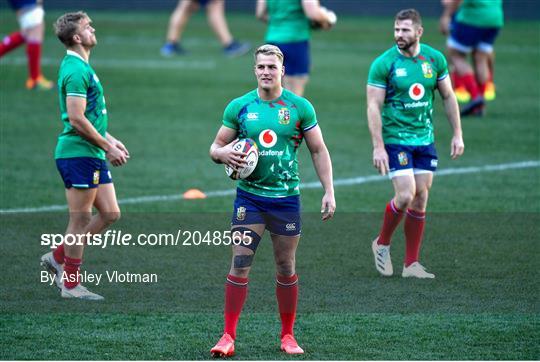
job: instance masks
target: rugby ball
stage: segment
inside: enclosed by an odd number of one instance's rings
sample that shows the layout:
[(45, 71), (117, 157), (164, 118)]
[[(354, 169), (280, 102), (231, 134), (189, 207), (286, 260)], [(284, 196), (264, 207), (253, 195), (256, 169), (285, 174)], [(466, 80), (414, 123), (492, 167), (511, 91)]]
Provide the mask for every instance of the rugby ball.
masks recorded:
[(248, 177), (252, 174), (256, 167), (258, 162), (258, 154), (259, 156), (258, 148), (255, 142), (249, 138), (239, 140), (232, 146), (234, 150), (248, 154), (245, 156), (246, 164), (242, 169), (235, 170), (228, 165), (225, 165), (225, 171), (227, 175), (233, 180), (244, 179)]

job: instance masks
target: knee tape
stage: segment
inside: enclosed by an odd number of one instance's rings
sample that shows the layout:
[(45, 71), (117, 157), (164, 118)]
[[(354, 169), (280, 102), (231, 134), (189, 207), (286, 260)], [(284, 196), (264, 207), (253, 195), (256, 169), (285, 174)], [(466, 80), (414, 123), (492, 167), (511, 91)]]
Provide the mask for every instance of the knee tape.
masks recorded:
[(252, 250), (255, 252), (262, 237), (257, 234), (257, 233), (250, 229), (242, 226), (237, 226), (239, 227), (234, 227), (231, 231), (234, 246), (235, 245), (240, 245)]

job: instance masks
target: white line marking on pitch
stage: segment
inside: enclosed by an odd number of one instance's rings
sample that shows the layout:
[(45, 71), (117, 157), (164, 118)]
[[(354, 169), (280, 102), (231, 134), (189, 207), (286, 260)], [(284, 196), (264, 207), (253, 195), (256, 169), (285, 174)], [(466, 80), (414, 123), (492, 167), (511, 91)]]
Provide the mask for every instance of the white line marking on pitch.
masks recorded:
[[(211, 60), (183, 60), (173, 59), (169, 60), (149, 59), (101, 59), (92, 59), (92, 65), (101, 68), (114, 68), (112, 69), (129, 67), (143, 69), (202, 69), (204, 70), (216, 68), (216, 62)], [(1, 65), (26, 66), (27, 62), (26, 58), (22, 57), (3, 58), (0, 62)], [(56, 66), (60, 64), (61, 59), (54, 59), (45, 57), (41, 59), (41, 64), (45, 66)]]
[[(540, 166), (540, 161), (522, 161), (522, 162), (472, 167), (453, 168), (443, 169), (436, 172), (436, 177), (451, 175), (468, 174), (501, 171), (512, 169), (534, 168)], [(170, 201), (183, 200), (183, 196), (180, 194), (144, 196), (128, 198), (119, 200), (119, 204), (133, 204), (148, 203), (162, 201)], [(47, 206), (22, 208), (0, 209), (0, 214), (46, 212), (66, 210), (67, 205), (51, 205)], [(335, 186), (347, 186), (389, 180), (384, 176), (374, 175), (372, 176), (364, 176), (352, 178), (337, 179), (333, 182)], [(227, 196), (234, 195), (237, 189), (228, 189), (226, 190), (218, 190), (205, 192), (208, 198)], [(321, 188), (320, 182), (316, 182), (301, 183), (301, 190), (310, 189)]]

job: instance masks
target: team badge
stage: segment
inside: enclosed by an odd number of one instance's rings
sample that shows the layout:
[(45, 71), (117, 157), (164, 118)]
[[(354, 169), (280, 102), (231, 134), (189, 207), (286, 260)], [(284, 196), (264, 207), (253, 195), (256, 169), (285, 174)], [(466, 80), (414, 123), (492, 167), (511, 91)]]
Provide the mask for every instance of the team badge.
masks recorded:
[(410, 86), (409, 91), (409, 95), (412, 100), (417, 101), (423, 98), (425, 91), (424, 86), (420, 83), (415, 83)]
[(277, 136), (275, 132), (271, 129), (267, 129), (262, 131), (259, 135), (259, 142), (262, 146), (266, 148), (270, 148), (274, 146), (276, 144), (277, 140)]
[(99, 184), (100, 172), (101, 171), (97, 170), (95, 172), (94, 170), (93, 177), (93, 184)]
[(422, 68), (423, 74), (425, 78), (431, 78), (433, 77), (433, 73), (431, 65), (429, 62), (423, 62), (422, 64)]
[(288, 108), (280, 108), (278, 112), (278, 122), (283, 125), (285, 125), (289, 124), (290, 120), (290, 110), (289, 112)]
[(401, 152), (397, 155), (398, 157), (399, 165), (404, 166), (408, 164), (408, 160), (407, 156), (405, 152)]
[(237, 208), (236, 214), (236, 218), (238, 221), (242, 221), (245, 220), (246, 212), (246, 208), (242, 206), (241, 206)]

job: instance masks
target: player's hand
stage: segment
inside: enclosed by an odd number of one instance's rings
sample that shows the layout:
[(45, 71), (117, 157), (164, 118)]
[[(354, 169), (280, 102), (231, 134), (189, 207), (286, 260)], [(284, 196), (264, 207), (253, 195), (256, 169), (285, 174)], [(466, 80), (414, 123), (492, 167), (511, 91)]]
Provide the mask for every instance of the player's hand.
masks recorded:
[(110, 163), (115, 167), (121, 166), (127, 162), (127, 157), (124, 151), (113, 145), (111, 145), (111, 146), (106, 154), (106, 156)]
[(227, 165), (231, 167), (235, 170), (238, 170), (244, 167), (246, 163), (245, 156), (246, 158), (247, 154), (243, 152), (233, 150), (233, 146), (238, 140), (237, 138), (230, 143), (216, 150), (217, 156), (222, 163)]
[(334, 195), (327, 192), (322, 198), (321, 215), (322, 220), (325, 221), (331, 219), (333, 216), (336, 208), (336, 204), (335, 200)]
[(389, 172), (389, 162), (388, 155), (384, 147), (378, 147), (373, 149), (373, 164), (380, 174), (384, 176), (385, 175)]
[(122, 142), (116, 139), (115, 139), (113, 143), (114, 146), (119, 149), (126, 154), (126, 158), (130, 158), (130, 155), (128, 150)]
[(452, 159), (456, 159), (464, 153), (464, 143), (462, 138), (463, 137), (454, 135), (451, 142), (451, 157)]

